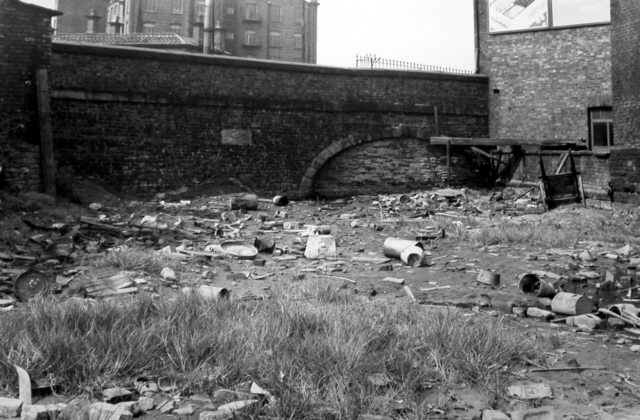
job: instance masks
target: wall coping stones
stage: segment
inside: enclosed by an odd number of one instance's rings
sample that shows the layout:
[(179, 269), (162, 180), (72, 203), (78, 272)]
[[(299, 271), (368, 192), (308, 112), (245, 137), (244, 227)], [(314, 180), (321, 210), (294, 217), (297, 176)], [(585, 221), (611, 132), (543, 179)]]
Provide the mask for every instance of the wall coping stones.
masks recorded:
[(483, 83), (488, 83), (488, 77), (480, 74), (459, 74), (378, 69), (356, 69), (325, 66), (302, 63), (295, 63), (279, 62), (267, 60), (192, 53), (177, 51), (164, 51), (141, 48), (118, 46), (96, 45), (90, 45), (61, 41), (53, 41), (52, 45), (54, 53), (61, 53), (125, 57), (130, 58), (169, 61), (184, 63), (218, 65), (279, 71), (359, 77), (365, 76), (374, 78), (379, 77), (407, 79), (426, 79)]

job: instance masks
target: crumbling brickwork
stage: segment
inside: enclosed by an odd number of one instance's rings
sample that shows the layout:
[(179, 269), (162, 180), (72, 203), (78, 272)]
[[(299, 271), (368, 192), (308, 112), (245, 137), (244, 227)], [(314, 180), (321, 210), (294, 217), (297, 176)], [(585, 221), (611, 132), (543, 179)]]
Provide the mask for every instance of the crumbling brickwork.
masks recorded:
[[(54, 44), (54, 53), (50, 74), (56, 155), (60, 166), (70, 166), (83, 175), (99, 178), (128, 192), (150, 193), (184, 185), (191, 186), (211, 178), (223, 180), (232, 177), (258, 190), (296, 192), (308, 166), (320, 152), (336, 141), (351, 134), (361, 135), (401, 124), (420, 126), (435, 135), (433, 108), (438, 107), (440, 135), (457, 136), (487, 136), (487, 81), (486, 77), (403, 72), (336, 69), (218, 57), (117, 48)], [(360, 192), (373, 192), (386, 181), (382, 174), (389, 168), (373, 166), (368, 175), (374, 182)], [(362, 162), (356, 160), (351, 165), (341, 166), (341, 174), (332, 174), (346, 180), (362, 169)], [(232, 132), (243, 133), (241, 144), (232, 144), (227, 137)], [(366, 143), (358, 148), (374, 147), (378, 155), (387, 153), (386, 149)], [(407, 153), (405, 157), (417, 163), (424, 156)], [(437, 148), (433, 151), (440, 159), (445, 151)], [(397, 148), (397, 143), (389, 143), (389, 150)], [(398, 189), (409, 188), (410, 182)]]
[(22, 3), (16, 0), (0, 0), (0, 161), (5, 161), (5, 183), (14, 190), (35, 190), (40, 189), (39, 140), (37, 116), (35, 72), (38, 67), (47, 67), (51, 54), (51, 32), (50, 19), (55, 13), (39, 7)]

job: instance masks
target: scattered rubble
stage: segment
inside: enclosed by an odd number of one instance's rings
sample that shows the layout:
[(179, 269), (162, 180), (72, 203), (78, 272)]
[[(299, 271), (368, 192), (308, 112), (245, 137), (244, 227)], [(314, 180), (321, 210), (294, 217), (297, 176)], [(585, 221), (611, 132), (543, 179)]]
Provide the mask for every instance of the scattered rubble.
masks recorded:
[[(269, 298), (275, 283), (313, 278), (339, 283), (358, 294), (415, 303), (469, 308), (468, 316), (504, 316), (526, 327), (533, 323), (547, 329), (575, 334), (608, 333), (633, 353), (638, 351), (640, 286), (636, 271), (640, 258), (637, 245), (579, 241), (566, 249), (514, 248), (511, 244), (495, 243), (462, 247), (446, 240), (457, 237), (469, 237), (505, 220), (515, 223), (538, 220), (545, 210), (537, 189), (504, 190), (500, 195), (453, 189), (318, 202), (298, 203), (280, 195), (268, 200), (249, 194), (171, 201), (162, 196), (151, 202), (112, 206), (98, 201), (79, 211), (53, 215), (41, 210), (24, 214), (14, 212), (13, 225), (0, 221), (0, 228), (18, 233), (0, 243), (0, 311), (16, 310), (27, 301), (39, 297), (106, 299), (135, 293), (191, 293), (212, 301)], [(139, 411), (213, 419), (232, 418), (237, 411), (275, 402), (272, 393), (254, 383), (246, 392), (218, 389), (206, 402), (182, 397), (151, 380), (139, 380), (134, 389), (118, 388), (104, 390), (104, 401), (86, 407), (89, 418), (129, 419)], [(524, 401), (553, 398), (552, 388), (544, 383), (505, 387), (508, 396)], [(21, 412), (34, 412), (36, 406), (0, 398), (0, 417), (19, 417)], [(553, 409), (511, 410), (511, 418), (553, 418)], [(383, 373), (367, 377), (373, 386), (384, 387), (388, 378)], [(481, 418), (510, 418), (505, 413), (485, 410)], [(134, 257), (142, 251), (149, 251), (137, 266)], [(45, 201), (38, 208), (43, 209), (52, 203)]]

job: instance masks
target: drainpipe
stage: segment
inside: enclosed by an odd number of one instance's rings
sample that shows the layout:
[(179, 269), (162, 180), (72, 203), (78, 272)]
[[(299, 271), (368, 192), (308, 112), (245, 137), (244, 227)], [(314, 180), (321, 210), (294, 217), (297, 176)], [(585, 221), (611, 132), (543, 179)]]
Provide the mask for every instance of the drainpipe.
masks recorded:
[(271, 45), (270, 45), (271, 23), (271, 8), (272, 4), (271, 0), (267, 0), (267, 26), (266, 33), (267, 31), (266, 42), (266, 59), (269, 60), (270, 58), (270, 51)]
[(214, 29), (212, 24), (213, 22), (213, 0), (206, 0), (205, 7), (204, 33), (203, 46), (203, 54), (209, 54), (212, 52), (213, 34)]
[(305, 63), (307, 62), (306, 55), (306, 21), (306, 0), (302, 0), (302, 62)]
[(479, 9), (478, 0), (473, 1), (474, 24), (474, 28), (475, 34), (474, 38), (475, 70), (476, 74), (480, 72), (480, 41), (479, 36), (480, 38), (479, 29)]

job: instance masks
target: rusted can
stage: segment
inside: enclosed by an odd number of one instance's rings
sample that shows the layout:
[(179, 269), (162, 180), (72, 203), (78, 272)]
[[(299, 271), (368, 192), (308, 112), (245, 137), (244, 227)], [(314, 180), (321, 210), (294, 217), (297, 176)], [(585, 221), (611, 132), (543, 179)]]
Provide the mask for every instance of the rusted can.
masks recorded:
[(477, 278), (477, 282), (492, 286), (500, 286), (500, 274), (495, 273), (491, 271), (480, 269)]
[(593, 311), (594, 306), (591, 300), (585, 296), (562, 292), (557, 294), (556, 294), (552, 301), (551, 306), (552, 310), (557, 313), (571, 315), (581, 315), (589, 313)]
[(542, 280), (536, 275), (532, 273), (523, 273), (518, 276), (519, 281), (518, 284), (519, 290), (524, 293), (534, 294), (538, 297), (551, 297), (555, 296), (556, 292), (555, 287), (550, 283), (544, 280)]
[(406, 265), (413, 267), (421, 265), (424, 258), (424, 252), (422, 248), (414, 245), (405, 248), (401, 253), (400, 258)]
[(27, 301), (33, 298), (39, 297), (43, 297), (50, 294), (52, 290), (51, 286), (52, 282), (46, 274), (42, 272), (34, 270), (28, 270), (20, 275), (14, 282), (14, 292), (17, 298), (22, 301)]
[(196, 289), (189, 287), (183, 288), (182, 291), (186, 295), (195, 294), (206, 300), (217, 301), (226, 300), (230, 298), (230, 293), (228, 289), (219, 287), (210, 286), (202, 285)]
[(273, 203), (277, 206), (285, 206), (289, 204), (289, 200), (286, 196), (278, 195), (274, 197), (273, 198)]

